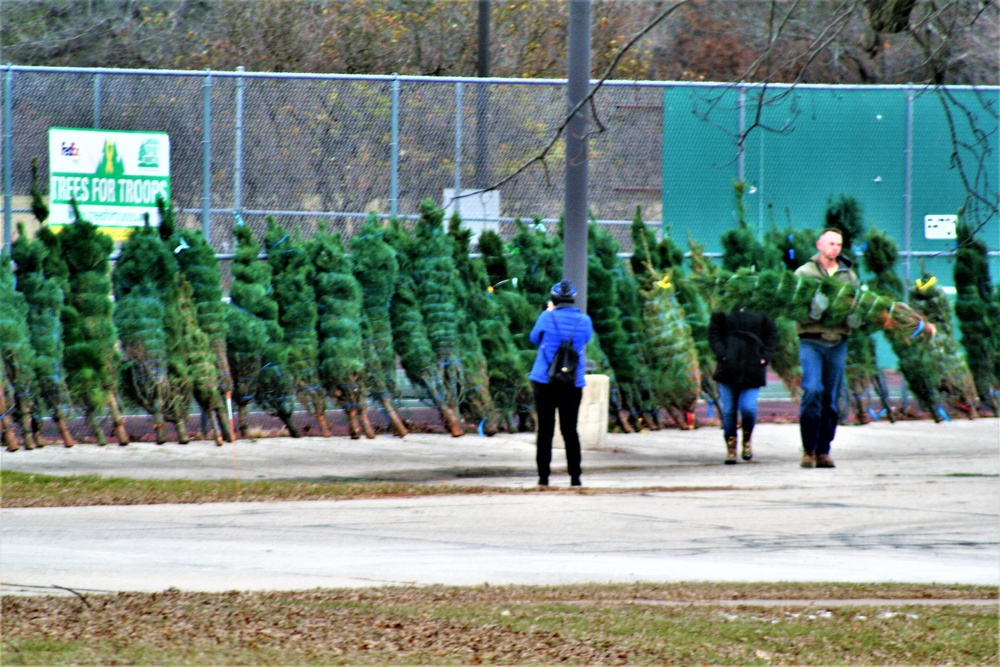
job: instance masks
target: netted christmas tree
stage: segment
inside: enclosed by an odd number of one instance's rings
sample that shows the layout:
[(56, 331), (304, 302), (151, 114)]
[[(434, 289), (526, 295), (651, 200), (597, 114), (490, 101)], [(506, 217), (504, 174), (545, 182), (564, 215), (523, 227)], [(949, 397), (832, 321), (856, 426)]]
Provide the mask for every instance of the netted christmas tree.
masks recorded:
[(683, 310), (697, 351), (701, 380), (701, 392), (712, 409), (720, 409), (720, 395), (718, 387), (712, 376), (716, 363), (708, 342), (707, 334), (710, 312), (708, 305), (695, 284), (688, 280), (683, 266), (684, 252), (666, 232), (660, 241), (656, 242), (654, 233), (643, 222), (641, 210), (637, 208), (631, 227), (633, 246), (644, 250), (632, 256), (631, 261), (633, 273), (643, 282), (648, 274), (643, 262), (647, 255), (653, 263), (653, 268), (660, 274), (671, 273), (676, 289), (676, 297)]
[[(801, 391), (801, 370), (799, 358), (799, 343), (796, 322), (784, 317), (777, 317), (775, 321), (778, 333), (776, 351), (770, 364), (773, 371), (778, 375), (791, 398), (797, 399)], [(812, 229), (796, 228), (789, 223), (783, 230), (772, 226), (765, 234), (765, 239), (768, 244), (778, 249), (781, 254), (782, 263), (786, 269), (793, 271), (812, 257), (816, 251), (815, 243), (816, 235)], [(779, 264), (769, 268), (780, 268)]]
[[(226, 348), (227, 322), (218, 258), (200, 230), (176, 229), (175, 215), (171, 206), (161, 196), (157, 201), (160, 217), (159, 234), (176, 258), (181, 275), (190, 287), (192, 300), (196, 310), (196, 325), (206, 335), (213, 360), (212, 372), (199, 363), (195, 366), (205, 373), (204, 377), (195, 374), (193, 388), (194, 396), (202, 411), (203, 421), (213, 430), (219, 432), (226, 441), (233, 441), (228, 403), (231, 399), (233, 386)], [(213, 377), (216, 384), (214, 391), (209, 384)], [(196, 332), (189, 334), (200, 339)]]
[(450, 401), (437, 354), (431, 340), (414, 281), (415, 266), (411, 253), (415, 252), (410, 248), (415, 242), (411, 232), (397, 218), (390, 223), (387, 236), (399, 259), (399, 270), (390, 308), (390, 316), (396, 353), (410, 383), (425, 393), (427, 399), (440, 412), (445, 431), (456, 437), (465, 434), (455, 405)]
[(260, 260), (260, 245), (252, 230), (243, 224), (234, 227), (237, 247), (233, 263), (233, 281), (230, 288), (231, 307), (227, 313), (227, 353), (234, 383), (234, 402), (237, 406), (240, 434), (247, 438), (249, 426), (249, 405), (254, 401), (270, 414), (279, 418), (294, 438), (301, 435), (293, 420), (294, 406), (293, 384), (284, 368), (288, 355), (283, 332), (278, 320), (278, 306), (272, 297), (271, 268), (268, 263)]
[(961, 217), (961, 210), (957, 227), (957, 248), (954, 267), (954, 274), (956, 293), (955, 311), (961, 332), (966, 361), (975, 383), (980, 406), (998, 416), (998, 392), (1000, 388), (997, 366), (1000, 361), (1000, 312), (992, 301), (993, 287), (988, 261), (988, 251), (985, 243), (975, 235), (975, 230)]
[(362, 340), (362, 294), (360, 285), (354, 275), (351, 259), (347, 255), (339, 234), (328, 232), (324, 225), (316, 235), (304, 245), (314, 267), (313, 284), (317, 305), (318, 368), (320, 381), (327, 395), (331, 396), (347, 417), (350, 437), (357, 439), (363, 434), (370, 439), (375, 435), (367, 414), (367, 389), (364, 383), (364, 354)]
[[(188, 414), (178, 414), (177, 409), (165, 413), (166, 402), (170, 399), (169, 348), (166, 326), (168, 298), (176, 291), (177, 265), (173, 256), (164, 246), (154, 228), (150, 227), (147, 220), (146, 226), (134, 230), (123, 244), (112, 274), (115, 301), (114, 320), (123, 354), (122, 375), (130, 396), (152, 416), (156, 441), (159, 445), (167, 441), (165, 422), (168, 418), (177, 425), (178, 440), (184, 441), (187, 437), (183, 422)], [(190, 392), (185, 395), (190, 402)]]
[[(609, 416), (622, 432), (634, 432), (644, 413), (643, 386), (643, 350), (625, 329), (625, 316), (619, 304), (619, 293), (617, 284), (628, 272), (619, 254), (619, 245), (610, 233), (593, 222), (588, 227), (588, 290), (587, 313), (592, 319), (595, 335), (609, 367), (605, 373), (610, 377)], [(634, 301), (630, 305), (640, 305)]]
[[(40, 412), (40, 404), (44, 403), (49, 409), (65, 446), (72, 447), (75, 441), (69, 429), (68, 422), (72, 409), (63, 364), (64, 347), (61, 317), (64, 307), (65, 295), (62, 281), (46, 276), (44, 272), (45, 260), (50, 251), (39, 239), (29, 240), (23, 225), (18, 225), (18, 237), (12, 245), (12, 256), (16, 264), (17, 288), (24, 296), (28, 308), (27, 319), (34, 356), (33, 370), (40, 400), (33, 401), (36, 412)], [(36, 429), (41, 418), (40, 413), (33, 422)]]
[[(916, 344), (906, 336), (886, 335), (899, 362), (899, 371), (905, 380), (908, 390), (912, 391), (922, 409), (939, 421), (944, 419), (945, 414), (937, 387), (939, 382), (939, 370), (934, 363), (930, 347), (924, 344)], [(902, 301), (906, 295), (905, 287), (896, 270), (899, 255), (896, 243), (882, 231), (872, 230), (866, 238), (866, 250), (863, 257), (864, 267), (875, 276), (866, 282), (870, 291), (896, 301)]]
[(386, 240), (385, 230), (378, 217), (373, 213), (368, 216), (364, 224), (350, 240), (350, 247), (354, 274), (361, 288), (363, 315), (361, 322), (361, 330), (364, 359), (364, 383), (373, 399), (381, 406), (395, 434), (402, 438), (409, 432), (397, 408), (396, 356), (390, 314), (391, 304), (399, 269), (395, 251)]
[[(530, 302), (523, 290), (524, 283), (512, 274), (507, 256), (511, 249), (496, 232), (485, 230), (479, 237), (479, 249), (487, 276), (489, 297), (498, 313), (498, 321), (508, 330), (504, 333), (497, 331), (497, 336), (509, 337), (511, 349), (507, 352), (517, 357), (508, 361), (522, 377), (509, 377), (513, 370), (503, 371), (503, 364), (490, 372), (507, 373), (508, 377), (498, 381), (512, 384), (517, 387), (513, 397), (517, 421), (516, 430), (520, 432), (533, 430), (534, 416), (533, 407), (534, 399), (532, 389), (527, 377), (534, 360), (537, 350), (528, 337), (536, 319), (541, 311), (537, 303)], [(499, 340), (495, 343), (501, 350), (507, 345)], [(487, 328), (487, 335), (491, 334), (492, 328)]]
[(853, 286), (830, 277), (820, 280), (798, 276), (786, 270), (772, 270), (757, 272), (747, 269), (742, 269), (729, 277), (710, 278), (711, 288), (717, 293), (717, 305), (724, 309), (743, 307), (775, 317), (784, 316), (796, 321), (814, 320), (829, 326), (842, 326), (846, 324), (866, 334), (882, 329), (896, 350), (908, 346), (917, 351), (929, 350), (927, 318), (906, 303), (878, 294), (873, 290)]
[(936, 330), (934, 337), (926, 344), (938, 376), (937, 390), (946, 405), (970, 418), (978, 417), (976, 387), (971, 373), (954, 335), (953, 322), (953, 313), (950, 301), (941, 289), (936, 277), (922, 268), (922, 277), (916, 281), (909, 291), (909, 303), (921, 311), (934, 326)]
[(463, 405), (463, 413), (479, 419), (480, 431), (486, 435), (494, 435), (500, 427), (509, 432), (517, 429), (517, 414), (529, 389), (527, 378), (527, 369), (521, 366), (521, 358), (511, 334), (509, 321), (497, 300), (493, 298), (494, 290), (483, 258), (473, 258), (471, 254), (472, 230), (462, 227), (461, 217), (456, 212), (449, 221), (449, 234), (453, 240), (453, 258), (456, 269), (455, 289), (464, 314), (460, 328), (463, 344), (463, 366), (466, 370), (466, 395), (474, 398)]
[[(443, 227), (444, 212), (432, 200), (424, 200), (419, 205), (420, 215), (413, 229), (413, 242), (406, 246), (413, 270), (412, 276), (416, 297), (425, 323), (428, 339), (434, 351), (440, 373), (444, 398), (456, 415), (462, 416), (460, 406), (465, 401), (464, 380), (465, 371), (462, 361), (459, 326), (460, 312), (455, 291), (455, 273), (453, 241), (446, 233)], [(489, 387), (482, 387), (487, 393)]]
[(190, 410), (192, 399), (200, 406), (205, 430), (203, 436), (215, 441), (216, 445), (222, 445), (224, 440), (233, 441), (227, 417), (223, 412), (219, 388), (219, 371), (216, 365), (217, 358), (210, 338), (201, 328), (193, 288), (185, 274), (181, 273), (178, 278), (175, 295), (168, 301), (167, 318), (168, 353), (170, 388), (165, 409), (169, 419), (177, 425), (179, 442), (183, 443), (187, 435), (184, 423)]
[(118, 339), (113, 320), (112, 289), (109, 258), (114, 248), (114, 241), (89, 221), (82, 219), (77, 203), (72, 201), (75, 223), (63, 228), (58, 237), (58, 243), (50, 245), (50, 254), (55, 246), (59, 248), (67, 269), (68, 296), (63, 314), (64, 348), (64, 364), (68, 388), (74, 405), (84, 410), (86, 421), (101, 446), (107, 443), (97, 418), (106, 405), (109, 410), (118, 444), (126, 446), (129, 442), (117, 395), (119, 370), (121, 359), (117, 347)]
[(282, 330), (286, 356), (283, 369), (300, 403), (316, 419), (323, 437), (329, 437), (331, 433), (326, 415), (326, 392), (319, 377), (318, 366), (319, 345), (316, 324), (318, 317), (315, 288), (313, 284), (315, 270), (302, 240), (279, 226), (273, 217), (269, 217), (264, 243), (272, 273), (272, 297), (278, 305), (278, 321)]
[[(735, 271), (741, 268), (760, 271), (786, 268), (793, 270), (809, 259), (813, 253), (804, 253), (796, 264), (791, 261), (792, 252), (788, 252), (787, 237), (798, 238), (794, 233), (786, 235), (786, 242), (776, 244), (760, 239), (748, 223), (744, 201), (747, 184), (742, 181), (735, 181), (734, 188), (737, 222), (737, 227), (723, 233), (720, 240), (723, 247), (722, 265), (726, 271)], [(776, 317), (775, 322), (778, 333), (778, 338), (770, 366), (779, 377), (792, 398), (798, 397), (801, 389), (801, 369), (799, 359), (798, 332), (794, 321), (788, 318)]]
[[(646, 334), (645, 355), (649, 366), (651, 391), (654, 402), (665, 410), (679, 428), (688, 429), (695, 428), (694, 409), (701, 387), (701, 373), (696, 345), (684, 310), (680, 303), (673, 268), (658, 269), (658, 262), (671, 261), (655, 254), (643, 234), (633, 252), (633, 267), (642, 267), (642, 273), (636, 273), (643, 299), (643, 322)], [(659, 253), (667, 254), (670, 248), (664, 247)]]
[[(5, 251), (0, 254), (0, 411), (0, 427), (3, 431), (2, 439), (8, 451), (16, 451), (23, 444), (26, 449), (34, 449), (35, 441), (32, 421), (35, 379), (34, 374), (34, 355), (28, 323), (29, 307), (24, 295), (16, 289), (10, 254)], [(14, 421), (19, 422), (21, 431), (20, 436), (16, 433)]]

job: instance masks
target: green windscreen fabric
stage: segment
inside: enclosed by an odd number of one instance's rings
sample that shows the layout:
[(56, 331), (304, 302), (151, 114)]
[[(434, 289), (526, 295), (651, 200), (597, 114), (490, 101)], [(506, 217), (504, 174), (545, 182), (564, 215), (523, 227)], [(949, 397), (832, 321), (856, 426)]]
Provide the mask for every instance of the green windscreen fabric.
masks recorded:
[[(1000, 157), (998, 150), (998, 112), (1000, 93), (996, 88), (982, 90), (960, 89), (811, 87), (773, 88), (700, 87), (679, 85), (664, 89), (662, 219), (669, 234), (683, 243), (689, 232), (711, 252), (720, 252), (720, 234), (737, 223), (732, 183), (741, 175), (748, 185), (744, 201), (748, 223), (762, 233), (772, 226), (821, 229), (828, 200), (841, 194), (855, 198), (863, 207), (866, 223), (890, 234), (902, 250), (920, 254), (900, 270), (919, 278), (919, 260), (950, 286), (952, 269), (946, 258), (933, 255), (954, 249), (953, 240), (924, 238), (925, 215), (953, 215), (964, 205), (967, 220), (981, 225), (979, 234), (991, 250), (1000, 250), (1000, 228), (995, 211)], [(1000, 258), (993, 257), (990, 264), (996, 278), (1000, 273)], [(742, 128), (747, 136), (741, 153), (738, 140)], [(912, 113), (911, 146), (908, 151), (908, 123)], [(906, 220), (907, 201), (911, 212)]]

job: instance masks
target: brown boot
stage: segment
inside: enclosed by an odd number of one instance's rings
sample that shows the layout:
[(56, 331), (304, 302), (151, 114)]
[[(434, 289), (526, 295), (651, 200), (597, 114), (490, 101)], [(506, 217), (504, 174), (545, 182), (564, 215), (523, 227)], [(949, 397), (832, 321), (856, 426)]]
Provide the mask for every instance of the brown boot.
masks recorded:
[(737, 442), (736, 436), (730, 436), (726, 438), (727, 455), (724, 463), (728, 465), (736, 464)]
[(816, 468), (816, 456), (814, 452), (805, 451), (803, 454), (800, 465), (803, 468)]
[(751, 442), (752, 431), (750, 430), (743, 429), (742, 434), (742, 449), (741, 456), (744, 461), (750, 461), (753, 457)]

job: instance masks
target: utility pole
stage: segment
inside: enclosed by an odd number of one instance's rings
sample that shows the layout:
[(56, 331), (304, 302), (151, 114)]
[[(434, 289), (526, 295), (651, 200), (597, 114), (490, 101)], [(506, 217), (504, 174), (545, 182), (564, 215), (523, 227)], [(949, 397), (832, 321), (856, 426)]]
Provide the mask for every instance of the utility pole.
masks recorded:
[[(488, 158), (488, 118), (490, 87), (488, 83), (482, 83), (476, 86), (476, 140), (475, 183), (477, 188), (485, 188), (490, 186), (490, 174)], [(491, 0), (479, 0), (478, 9), (478, 45), (477, 76), (481, 78), (488, 78), (490, 74), (490, 6)]]
[[(564, 210), (565, 217), (563, 273), (577, 288), (576, 305), (585, 313), (587, 305), (587, 239), (588, 217), (588, 168), (587, 111), (582, 106), (569, 121), (566, 130), (566, 152)], [(568, 112), (573, 110), (589, 94), (591, 34), (590, 0), (570, 0), (569, 7), (568, 52)]]

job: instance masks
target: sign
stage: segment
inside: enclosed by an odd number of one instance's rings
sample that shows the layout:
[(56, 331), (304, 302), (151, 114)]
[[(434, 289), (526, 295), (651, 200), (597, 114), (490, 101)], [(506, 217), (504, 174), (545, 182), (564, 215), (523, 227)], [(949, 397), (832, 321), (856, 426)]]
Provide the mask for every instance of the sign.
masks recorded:
[(925, 239), (933, 239), (948, 240), (957, 238), (957, 223), (958, 219), (957, 215), (926, 215), (924, 218)]
[(152, 226), (160, 224), (156, 202), (159, 195), (170, 202), (169, 137), (165, 132), (120, 131), (54, 127), (49, 129), (49, 160), (50, 226), (71, 225), (76, 219), (70, 202), (74, 199), (79, 206), (81, 216), (118, 240), (124, 239), (133, 227), (143, 226), (146, 213)]
[(484, 231), (489, 230), (499, 233), (500, 197), (498, 190), (485, 191), (470, 189), (462, 189), (457, 197), (455, 188), (444, 188), (443, 192), (445, 219), (446, 223), (457, 210), (462, 220), (463, 227), (473, 231), (473, 242), (478, 242), (479, 235)]

